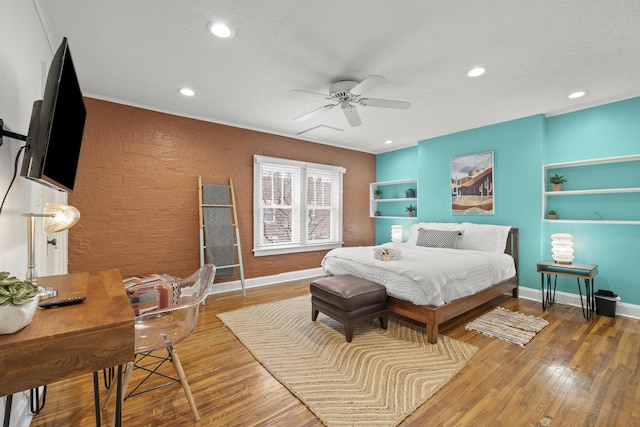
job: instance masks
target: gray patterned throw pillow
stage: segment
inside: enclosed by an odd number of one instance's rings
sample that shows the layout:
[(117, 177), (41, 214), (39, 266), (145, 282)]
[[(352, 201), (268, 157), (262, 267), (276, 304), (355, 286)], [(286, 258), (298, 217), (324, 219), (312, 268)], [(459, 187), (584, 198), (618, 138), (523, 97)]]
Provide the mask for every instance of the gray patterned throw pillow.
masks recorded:
[(426, 229), (420, 228), (416, 244), (417, 246), (421, 246), (439, 248), (445, 248), (456, 249), (457, 242), (459, 237), (462, 233), (461, 231), (446, 231)]

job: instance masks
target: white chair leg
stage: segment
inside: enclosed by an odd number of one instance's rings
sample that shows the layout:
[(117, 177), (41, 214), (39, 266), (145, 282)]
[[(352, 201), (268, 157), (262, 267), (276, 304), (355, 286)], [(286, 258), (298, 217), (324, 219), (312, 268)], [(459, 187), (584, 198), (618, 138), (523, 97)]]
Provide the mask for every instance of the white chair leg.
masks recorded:
[[(107, 410), (113, 392), (116, 387), (116, 383), (117, 379), (113, 377), (111, 386), (107, 389), (107, 393), (105, 394), (104, 399), (102, 403), (102, 410)], [(125, 367), (125, 370), (123, 384), (123, 390), (126, 391), (126, 385), (128, 384), (133, 366), (133, 362), (129, 362)], [(123, 391), (122, 395), (124, 398), (125, 394)]]
[(171, 358), (176, 372), (181, 383), (187, 399), (192, 411), (195, 421), (199, 421), (200, 417), (190, 390), (186, 376), (183, 369), (176, 351), (173, 347), (170, 347)]
[(102, 406), (102, 410), (107, 410), (111, 396), (115, 387), (116, 387), (116, 380), (115, 375), (114, 377), (111, 381), (111, 384), (109, 388), (108, 388), (101, 406)]
[(127, 392), (127, 388), (130, 381), (132, 371), (133, 371), (134, 366), (134, 362), (128, 362), (126, 366), (123, 378), (122, 387), (122, 401), (123, 403)]

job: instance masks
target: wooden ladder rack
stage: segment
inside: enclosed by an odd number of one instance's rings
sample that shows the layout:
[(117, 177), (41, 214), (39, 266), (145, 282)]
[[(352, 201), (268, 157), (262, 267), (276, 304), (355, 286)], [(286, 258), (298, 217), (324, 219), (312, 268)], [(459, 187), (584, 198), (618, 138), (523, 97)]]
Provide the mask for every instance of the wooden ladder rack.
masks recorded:
[(216, 265), (216, 270), (235, 268), (239, 268), (240, 279), (243, 297), (246, 297), (245, 280), (240, 238), (237, 215), (236, 202), (232, 179), (230, 178), (228, 187), (230, 195), (230, 203), (205, 203), (203, 200), (203, 191), (204, 185), (215, 185), (223, 188), (224, 184), (203, 184), (201, 176), (198, 176), (199, 203), (200, 207), (199, 211), (200, 237), (200, 266), (204, 265), (206, 256), (207, 244), (205, 237), (205, 220), (204, 209), (211, 209), (220, 210), (220, 212), (226, 212), (227, 208), (231, 210), (231, 223), (233, 239), (233, 246), (235, 250), (235, 256), (238, 262), (222, 265)]

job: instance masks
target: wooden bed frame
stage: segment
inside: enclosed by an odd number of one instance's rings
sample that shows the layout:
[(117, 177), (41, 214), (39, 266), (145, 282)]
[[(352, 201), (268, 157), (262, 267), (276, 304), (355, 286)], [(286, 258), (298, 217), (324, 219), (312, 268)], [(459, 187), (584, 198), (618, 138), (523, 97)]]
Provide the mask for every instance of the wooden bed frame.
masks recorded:
[(429, 343), (436, 344), (438, 335), (438, 326), (442, 323), (507, 293), (511, 291), (514, 298), (518, 298), (518, 228), (512, 228), (509, 233), (506, 246), (505, 253), (509, 254), (514, 258), (516, 271), (515, 276), (472, 295), (455, 300), (441, 306), (421, 306), (393, 297), (388, 297), (387, 304), (388, 311), (421, 323), (425, 324)]

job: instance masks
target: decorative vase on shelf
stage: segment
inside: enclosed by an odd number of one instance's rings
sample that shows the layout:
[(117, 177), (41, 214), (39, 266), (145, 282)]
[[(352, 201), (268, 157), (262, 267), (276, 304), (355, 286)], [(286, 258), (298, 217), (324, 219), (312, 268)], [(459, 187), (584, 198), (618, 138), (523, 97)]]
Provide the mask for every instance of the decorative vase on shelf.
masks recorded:
[(563, 177), (565, 176), (561, 176), (556, 173), (556, 174), (550, 177), (549, 178), (549, 183), (551, 183), (552, 187), (552, 191), (561, 191), (562, 189), (562, 183), (566, 182), (567, 180)]
[(407, 212), (409, 217), (413, 217), (416, 210), (416, 209), (413, 205), (409, 205), (406, 209)]
[(410, 189), (405, 190), (405, 194), (406, 198), (416, 198), (416, 196), (415, 189), (410, 188)]

